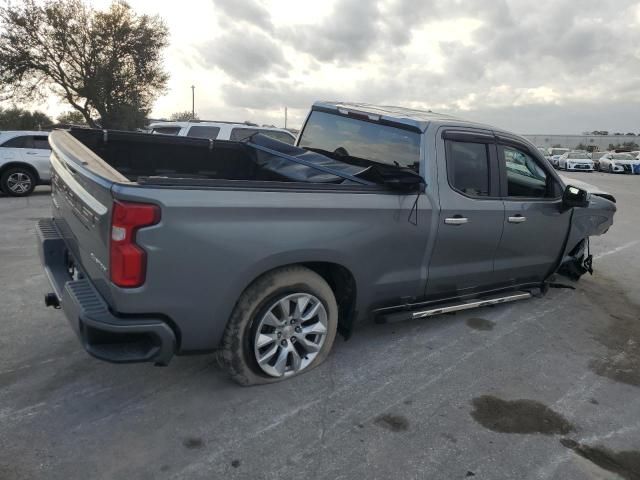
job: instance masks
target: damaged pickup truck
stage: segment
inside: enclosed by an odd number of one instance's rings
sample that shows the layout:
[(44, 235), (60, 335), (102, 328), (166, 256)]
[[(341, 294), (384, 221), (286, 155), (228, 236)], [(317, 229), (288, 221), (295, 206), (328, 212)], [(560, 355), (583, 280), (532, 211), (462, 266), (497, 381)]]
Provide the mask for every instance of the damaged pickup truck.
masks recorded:
[(52, 172), (52, 217), (38, 223), (40, 254), (53, 291), (45, 296), (46, 305), (62, 308), (86, 350), (95, 357), (112, 362), (152, 362), (165, 366), (173, 355), (218, 350), (233, 379), (243, 384), (271, 383), (312, 369), (327, 357), (338, 331), (348, 337), (356, 320), (374, 317), (380, 321), (422, 317), (523, 299), (546, 292), (550, 276), (559, 271), (576, 278), (591, 268), (587, 238), (607, 232), (616, 209), (613, 199), (563, 183), (534, 146), (522, 138), (495, 128), (423, 111), (360, 104), (315, 103), (294, 147), (257, 134), (241, 142), (83, 129), (53, 132), (50, 136)]

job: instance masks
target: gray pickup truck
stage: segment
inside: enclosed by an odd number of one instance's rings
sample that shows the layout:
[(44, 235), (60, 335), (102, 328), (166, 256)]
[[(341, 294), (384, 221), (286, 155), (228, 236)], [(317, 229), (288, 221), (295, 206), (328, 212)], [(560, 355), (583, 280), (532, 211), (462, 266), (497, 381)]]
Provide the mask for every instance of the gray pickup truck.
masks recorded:
[(551, 275), (558, 272), (577, 278), (591, 267), (587, 237), (602, 234), (612, 225), (616, 199), (565, 184), (531, 143), (505, 131), (424, 111), (370, 105), (322, 102), (314, 104), (294, 147), (257, 134), (241, 142), (83, 129), (52, 132), (52, 218), (38, 222), (40, 255), (53, 290), (44, 297), (46, 304), (63, 310), (86, 350), (95, 357), (112, 362), (150, 361), (165, 366), (173, 355), (217, 350), (233, 378), (242, 384), (271, 383), (312, 369), (327, 357), (337, 332), (349, 337), (358, 318), (397, 321), (528, 298), (545, 292)]

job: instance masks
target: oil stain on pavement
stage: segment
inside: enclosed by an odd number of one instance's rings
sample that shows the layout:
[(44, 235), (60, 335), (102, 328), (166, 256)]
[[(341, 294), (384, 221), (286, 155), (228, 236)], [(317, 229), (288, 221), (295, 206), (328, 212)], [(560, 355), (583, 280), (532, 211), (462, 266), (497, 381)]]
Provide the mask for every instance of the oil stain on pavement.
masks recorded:
[(520, 399), (510, 401), (487, 395), (472, 399), (474, 409), (471, 413), (472, 417), (485, 428), (502, 433), (514, 433), (527, 434), (540, 433), (545, 435), (560, 434), (566, 434), (574, 430), (573, 425), (562, 416), (545, 405), (534, 400)]
[(590, 446), (582, 444), (570, 439), (561, 439), (560, 442), (563, 446), (572, 450), (578, 455), (590, 461), (601, 468), (616, 474), (626, 480), (636, 480), (640, 479), (640, 451), (626, 451), (614, 452), (606, 448), (599, 446)]
[(483, 318), (473, 317), (475, 318), (470, 318), (466, 320), (466, 325), (471, 328), (476, 330), (487, 331), (493, 330), (494, 326), (495, 326), (495, 322)]
[(395, 432), (399, 432), (408, 430), (409, 426), (409, 422), (404, 416), (398, 415), (388, 414), (384, 414), (379, 416), (374, 419), (374, 424), (391, 431)]

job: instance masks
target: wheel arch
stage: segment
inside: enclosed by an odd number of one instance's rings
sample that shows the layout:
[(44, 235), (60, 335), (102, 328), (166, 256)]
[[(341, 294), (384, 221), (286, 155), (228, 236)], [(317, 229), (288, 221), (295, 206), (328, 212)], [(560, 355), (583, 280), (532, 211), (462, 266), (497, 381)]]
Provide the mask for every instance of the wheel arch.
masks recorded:
[(262, 269), (257, 273), (253, 273), (250, 280), (244, 282), (244, 287), (240, 289), (240, 294), (238, 298), (256, 281), (263, 276), (281, 268), (296, 266), (300, 266), (305, 267), (317, 274), (325, 280), (333, 292), (338, 306), (338, 332), (346, 339), (351, 335), (352, 327), (357, 315), (356, 304), (357, 306), (357, 285), (356, 278), (352, 271), (341, 262), (325, 260), (301, 260), (270, 265), (267, 269)]
[(40, 182), (40, 177), (38, 173), (36, 168), (28, 163), (19, 161), (10, 161), (0, 167), (0, 178), (8, 170), (12, 168), (23, 168), (29, 171), (33, 174), (36, 180), (36, 184)]

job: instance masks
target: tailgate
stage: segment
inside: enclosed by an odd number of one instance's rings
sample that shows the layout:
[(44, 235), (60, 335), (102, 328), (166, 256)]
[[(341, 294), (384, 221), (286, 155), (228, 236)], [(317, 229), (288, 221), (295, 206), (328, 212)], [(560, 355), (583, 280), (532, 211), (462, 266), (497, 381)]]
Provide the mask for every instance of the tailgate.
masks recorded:
[(110, 215), (112, 204), (111, 186), (116, 182), (129, 183), (127, 179), (101, 160), (98, 156), (66, 131), (54, 131), (49, 138), (52, 149), (51, 159), (52, 177), (52, 213), (55, 225), (58, 229), (77, 267), (85, 273), (104, 297), (109, 300), (108, 275), (109, 253)]

